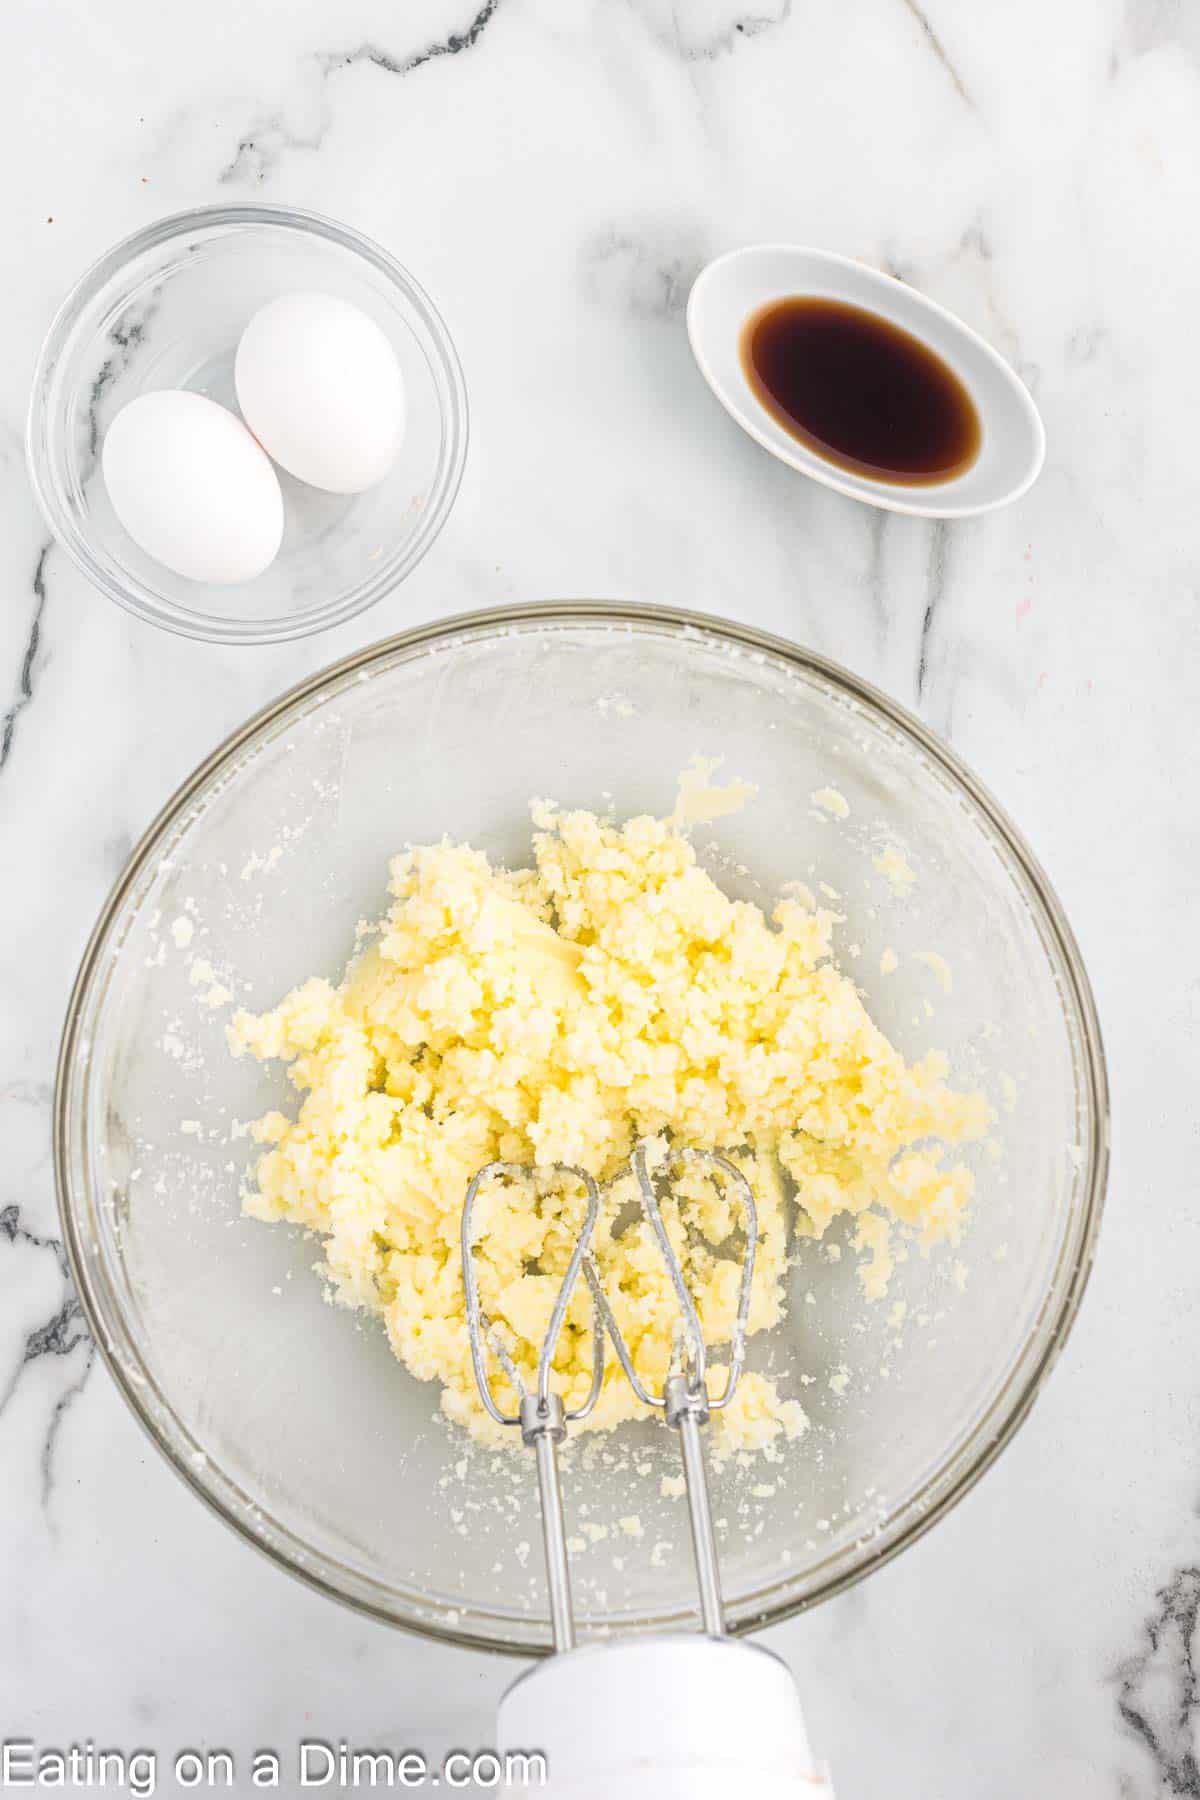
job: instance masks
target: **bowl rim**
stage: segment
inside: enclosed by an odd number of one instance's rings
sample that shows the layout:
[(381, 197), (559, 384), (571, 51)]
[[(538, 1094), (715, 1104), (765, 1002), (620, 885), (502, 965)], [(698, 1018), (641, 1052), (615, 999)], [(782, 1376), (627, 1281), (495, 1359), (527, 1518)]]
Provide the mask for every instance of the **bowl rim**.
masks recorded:
[[(448, 519), (461, 485), (469, 443), (469, 403), (460, 358), (446, 323), (423, 286), (387, 249), (355, 228), (318, 212), (277, 203), (262, 202), (194, 207), (165, 215), (119, 240), (90, 264), (59, 304), (37, 355), (25, 422), (25, 461), (34, 497), (53, 536), (81, 572), (105, 596), (141, 620), (181, 636), (204, 641), (247, 645), (290, 641), (348, 622), (392, 592), (423, 559)], [(321, 240), (372, 266), (411, 308), (431, 342), (420, 347), (431, 361), (443, 406), (444, 446), (437, 478), (416, 532), (398, 563), (381, 564), (373, 575), (343, 596), (303, 613), (244, 619), (166, 605), (133, 577), (118, 578), (99, 560), (58, 494), (49, 447), (51, 394), (56, 364), (70, 345), (82, 312), (137, 257), (193, 232), (263, 226)]]
[[(82, 1207), (92, 1197), (87, 1187), (77, 1202), (69, 1173), (76, 1073), (84, 1014), (112, 928), (157, 850), (206, 783), (285, 713), (378, 663), (441, 641), (528, 624), (645, 624), (773, 655), (823, 680), (915, 741), (977, 808), (1011, 852), (1041, 908), (1069, 988), (1089, 1116), (1076, 1250), (1065, 1267), (1061, 1297), (1051, 1319), (1038, 1314), (1045, 1341), (1028, 1369), (1023, 1354), (970, 1432), (905, 1503), (906, 1522), (888, 1541), (856, 1542), (840, 1551), (831, 1572), (813, 1587), (730, 1619), (730, 1632), (740, 1635), (782, 1622), (846, 1590), (916, 1542), (966, 1495), (1017, 1434), (1067, 1341), (1090, 1277), (1103, 1208), (1109, 1159), (1109, 1088), (1100, 1026), (1092, 990), (1076, 941), (1049, 879), (1008, 814), (951, 749), (912, 714), (873, 685), (826, 657), (754, 627), (685, 609), (624, 601), (540, 601), (454, 614), (375, 642), (319, 670), (262, 707), (217, 746), (180, 785), (143, 832), (100, 911), (84, 951), (68, 1002), (56, 1071), (53, 1117), (53, 1149), (56, 1197), (69, 1264), (88, 1326), (112, 1377), (135, 1417), (179, 1478), (239, 1536), (315, 1590), (391, 1625), (463, 1647), (531, 1657), (549, 1652), (549, 1640), (517, 1642), (463, 1624), (466, 1608), (441, 1605), (441, 1617), (411, 1604), (398, 1614), (396, 1589), (309, 1547), (287, 1527), (271, 1519), (269, 1536), (250, 1521), (266, 1522), (265, 1510), (201, 1453), (199, 1469), (180, 1449), (189, 1436), (138, 1355), (112, 1284), (101, 1279), (81, 1237)], [(633, 1626), (637, 1631), (685, 1628), (691, 1616), (683, 1609)], [(176, 1431), (173, 1443), (156, 1411), (164, 1412)]]

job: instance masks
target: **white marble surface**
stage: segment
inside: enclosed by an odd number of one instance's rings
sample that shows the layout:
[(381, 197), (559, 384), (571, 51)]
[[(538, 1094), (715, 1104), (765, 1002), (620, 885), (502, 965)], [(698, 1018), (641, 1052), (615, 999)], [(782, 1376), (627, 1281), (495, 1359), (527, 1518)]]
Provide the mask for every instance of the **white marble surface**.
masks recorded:
[[(1200, 1604), (1200, 1378), (1195, 1187), (1200, 1026), (1193, 891), (1200, 864), (1194, 789), (1200, 602), (1193, 459), (1200, 390), (1194, 300), (1200, 289), (1200, 23), (1170, 0), (1016, 0), (1004, 7), (870, 0), (846, 8), (773, 0), (740, 15), (732, 0), (632, 0), (577, 6), (546, 0), (369, 0), (8, 0), (0, 81), (5, 210), (0, 291), (0, 870), (0, 1735), (252, 1749), (311, 1734), (437, 1745), (486, 1740), (508, 1664), (406, 1639), (335, 1608), (266, 1565), (198, 1507), (146, 1443), (87, 1344), (57, 1248), (49, 1146), (52, 1065), (67, 988), (93, 915), (140, 829), (198, 758), (267, 696), (358, 644), (440, 613), (521, 597), (626, 595), (738, 616), (811, 644), (882, 684), (947, 736), (1015, 813), (1057, 883), (1090, 964), (1108, 1037), (1117, 1147), (1099, 1262), (1072, 1344), (1026, 1428), (978, 1490), (934, 1533), (866, 1585), (773, 1635), (797, 1672), (843, 1795), (908, 1800), (1070, 1800), (1200, 1794), (1195, 1634)], [(83, 265), (118, 236), (179, 206), (258, 195), (327, 210), (381, 239), (429, 285), (457, 336), (472, 396), (473, 441), (464, 490), (445, 534), (410, 583), (353, 627), (287, 649), (224, 651), (175, 640), (133, 622), (90, 591), (47, 540), (27, 489), (20, 443), (28, 377), (50, 311)], [(691, 275), (712, 252), (761, 237), (816, 243), (886, 265), (958, 311), (1016, 363), (1044, 411), (1050, 458), (1034, 493), (1009, 513), (949, 528), (875, 515), (789, 474), (737, 433), (690, 367), (681, 314)]]

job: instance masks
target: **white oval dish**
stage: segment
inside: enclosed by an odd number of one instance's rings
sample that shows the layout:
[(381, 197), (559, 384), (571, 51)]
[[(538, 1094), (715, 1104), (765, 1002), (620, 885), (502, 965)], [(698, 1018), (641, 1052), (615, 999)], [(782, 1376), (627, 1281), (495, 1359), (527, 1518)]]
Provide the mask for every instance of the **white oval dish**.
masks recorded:
[[(993, 510), (1021, 497), (1035, 481), (1045, 457), (1045, 433), (1039, 413), (1022, 382), (993, 348), (955, 316), (896, 278), (835, 253), (787, 245), (756, 245), (725, 254), (704, 267), (692, 286), (687, 307), (688, 335), (697, 364), (720, 403), (753, 439), (790, 467), (850, 497), (892, 511), (930, 518), (964, 517)], [(860, 475), (829, 461), (790, 434), (756, 397), (742, 366), (741, 339), (746, 320), (770, 302), (798, 294), (834, 299), (875, 312), (914, 336), (938, 354), (966, 386), (980, 414), (982, 440), (978, 456), (967, 469), (942, 482), (911, 485)]]

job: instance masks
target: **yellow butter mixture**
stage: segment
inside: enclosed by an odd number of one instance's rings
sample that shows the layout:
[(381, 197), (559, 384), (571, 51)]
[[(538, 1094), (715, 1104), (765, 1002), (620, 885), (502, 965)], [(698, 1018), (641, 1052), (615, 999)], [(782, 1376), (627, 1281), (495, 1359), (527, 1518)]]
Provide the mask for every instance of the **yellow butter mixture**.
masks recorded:
[[(229, 1031), (233, 1051), (286, 1060), (302, 1099), (295, 1117), (270, 1112), (254, 1129), (264, 1148), (243, 1207), (252, 1217), (302, 1224), (323, 1239), (323, 1270), (338, 1300), (382, 1315), (395, 1353), (415, 1376), (441, 1384), (443, 1411), (486, 1441), (498, 1438), (476, 1395), (466, 1328), (459, 1237), (464, 1191), (473, 1172), (490, 1160), (584, 1165), (607, 1189), (594, 1249), (603, 1283), (645, 1380), (662, 1382), (679, 1320), (668, 1277), (622, 1171), (638, 1141), (722, 1150), (739, 1161), (754, 1189), (761, 1225), (749, 1330), (766, 1332), (782, 1318), (788, 1263), (839, 1214), (853, 1214), (866, 1296), (885, 1290), (898, 1226), (927, 1245), (955, 1238), (972, 1193), (972, 1173), (939, 1147), (981, 1138), (991, 1115), (982, 1094), (956, 1092), (936, 1051), (909, 1065), (878, 1028), (830, 953), (834, 915), (782, 898), (768, 919), (757, 905), (731, 900), (702, 868), (681, 824), (639, 816), (622, 825), (540, 804), (534, 808), (533, 867), (508, 872), (465, 845), (412, 848), (391, 861), (389, 910), (338, 986), (314, 976), (263, 1016), (238, 1013)], [(528, 1379), (581, 1212), (571, 1183), (497, 1184), (480, 1194), (476, 1251), (484, 1306)], [(665, 1211), (718, 1363), (734, 1319), (739, 1269), (737, 1211), (712, 1177), (694, 1166), (676, 1186)], [(804, 1428), (803, 1410), (751, 1366), (729, 1411), (714, 1418), (716, 1454), (758, 1449)], [(581, 1282), (557, 1353), (555, 1383), (570, 1405), (585, 1395), (591, 1373), (591, 1303)], [(590, 1427), (612, 1427), (642, 1411), (612, 1357)]]

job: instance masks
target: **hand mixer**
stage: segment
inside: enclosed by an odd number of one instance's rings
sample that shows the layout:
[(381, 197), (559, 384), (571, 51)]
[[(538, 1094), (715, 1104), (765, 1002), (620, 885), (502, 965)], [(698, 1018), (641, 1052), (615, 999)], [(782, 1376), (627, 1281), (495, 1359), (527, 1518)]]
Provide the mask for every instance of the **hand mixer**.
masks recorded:
[[(541, 1792), (562, 1800), (752, 1800), (833, 1797), (828, 1779), (813, 1768), (802, 1712), (789, 1670), (774, 1654), (727, 1635), (702, 1440), (703, 1424), (732, 1401), (742, 1372), (757, 1241), (757, 1215), (749, 1182), (732, 1161), (712, 1151), (676, 1149), (653, 1174), (644, 1145), (631, 1158), (642, 1210), (666, 1266), (681, 1319), (676, 1353), (660, 1394), (643, 1384), (589, 1250), (603, 1201), (596, 1181), (580, 1166), (491, 1163), (474, 1174), (467, 1191), (462, 1218), (463, 1272), (473, 1367), (483, 1405), (499, 1424), (518, 1427), (536, 1456), (554, 1655), (518, 1679), (503, 1697), (497, 1718), (500, 1751), (542, 1751), (550, 1774)], [(570, 1424), (586, 1418), (599, 1398), (606, 1366), (607, 1339), (638, 1399), (679, 1433), (703, 1631), (599, 1640), (577, 1648), (557, 1450)], [(550, 1176), (577, 1181), (585, 1196), (585, 1215), (554, 1302), (531, 1390), (481, 1305), (475, 1261), (475, 1205), (481, 1188), (495, 1177), (532, 1184)], [(689, 1165), (706, 1167), (722, 1175), (740, 1204), (745, 1242), (726, 1378), (716, 1398), (708, 1393), (708, 1353), (697, 1308), (665, 1222), (654, 1183)], [(594, 1312), (592, 1377), (583, 1403), (569, 1411), (549, 1386), (554, 1356), (581, 1272), (591, 1293)], [(497, 1405), (488, 1371), (489, 1350), (518, 1398), (516, 1413)]]

